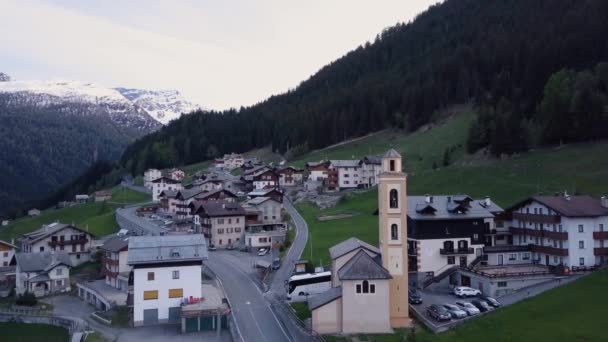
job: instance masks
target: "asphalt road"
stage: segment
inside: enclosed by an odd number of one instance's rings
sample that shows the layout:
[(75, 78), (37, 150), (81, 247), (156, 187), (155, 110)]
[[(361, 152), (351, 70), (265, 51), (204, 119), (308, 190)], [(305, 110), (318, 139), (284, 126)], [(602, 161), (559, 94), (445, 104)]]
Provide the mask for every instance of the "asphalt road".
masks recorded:
[(262, 292), (240, 268), (225, 260), (221, 256), (210, 253), (209, 258), (206, 262), (207, 266), (214, 272), (221, 281), (226, 293), (231, 306), (237, 327), (242, 342), (248, 341), (257, 342), (293, 341), (281, 324), (278, 318), (270, 307), (269, 303), (264, 296)]
[(121, 228), (131, 230), (138, 232), (142, 232), (149, 235), (160, 235), (162, 228), (154, 223), (145, 219), (141, 217), (137, 216), (136, 211), (140, 206), (134, 206), (121, 209), (122, 208), (117, 209), (116, 214), (117, 222)]

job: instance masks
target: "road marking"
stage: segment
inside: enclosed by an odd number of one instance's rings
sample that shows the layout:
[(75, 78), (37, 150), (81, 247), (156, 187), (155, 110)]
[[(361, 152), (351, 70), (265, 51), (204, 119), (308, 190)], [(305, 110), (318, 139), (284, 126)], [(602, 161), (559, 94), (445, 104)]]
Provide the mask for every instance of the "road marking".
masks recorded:
[[(227, 301), (232, 311), (234, 311), (234, 308), (231, 303), (228, 295), (219, 276), (218, 277), (216, 273), (216, 278), (220, 284), (221, 288), (225, 295)], [(232, 317), (233, 317), (236, 328), (239, 336), (241, 340), (241, 342), (245, 342), (242, 334), (240, 330), (236, 315), (231, 312)]]
[(261, 335), (264, 339), (266, 342), (267, 340), (263, 332), (258, 324), (256, 319), (251, 310), (250, 308), (248, 311), (252, 318), (254, 323), (259, 331)]

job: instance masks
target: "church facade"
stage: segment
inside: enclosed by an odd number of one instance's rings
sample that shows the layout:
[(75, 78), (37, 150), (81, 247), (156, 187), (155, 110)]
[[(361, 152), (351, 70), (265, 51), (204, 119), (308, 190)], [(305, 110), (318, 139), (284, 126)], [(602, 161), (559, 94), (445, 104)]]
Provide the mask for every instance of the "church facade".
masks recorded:
[(378, 198), (379, 214), (379, 246), (375, 247), (355, 238), (351, 238), (330, 248), (330, 255), (332, 259), (332, 288), (324, 293), (310, 298), (308, 304), (312, 314), (312, 328), (320, 334), (343, 333), (390, 333), (395, 328), (409, 327), (411, 323), (408, 310), (408, 279), (406, 175), (402, 171), (402, 157), (392, 148), (382, 157), (382, 170), (379, 176)]

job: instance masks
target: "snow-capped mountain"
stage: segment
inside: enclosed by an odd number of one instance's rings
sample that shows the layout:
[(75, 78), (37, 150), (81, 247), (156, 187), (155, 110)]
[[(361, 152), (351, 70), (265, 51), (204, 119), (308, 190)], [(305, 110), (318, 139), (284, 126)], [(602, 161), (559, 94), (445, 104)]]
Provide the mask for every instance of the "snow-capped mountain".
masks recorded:
[(188, 101), (176, 90), (149, 90), (122, 88), (114, 88), (126, 98), (136, 105), (147, 111), (151, 116), (162, 124), (166, 124), (175, 119), (179, 118), (182, 114), (186, 114), (195, 111), (201, 107)]

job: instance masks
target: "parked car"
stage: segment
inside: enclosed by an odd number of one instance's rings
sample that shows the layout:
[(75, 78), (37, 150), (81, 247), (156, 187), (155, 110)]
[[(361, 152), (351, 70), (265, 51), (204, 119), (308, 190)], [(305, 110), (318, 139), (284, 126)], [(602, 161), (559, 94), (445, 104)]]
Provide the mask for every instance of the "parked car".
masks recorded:
[(477, 307), (472, 304), (468, 302), (459, 301), (455, 303), (455, 304), (468, 314), (470, 316), (476, 315), (480, 313), (480, 311)]
[(474, 299), (476, 300), (471, 301), (471, 305), (472, 304), (478, 308), (481, 312), (485, 312), (493, 310), (493, 309), (488, 303), (484, 301), (479, 299)]
[(428, 307), (427, 308), (427, 313), (434, 319), (438, 321), (446, 321), (451, 320), (451, 314), (443, 307), (439, 305), (434, 304)]
[(479, 290), (468, 287), (462, 286), (457, 286), (459, 287), (455, 287), (453, 291), (454, 295), (455, 295), (462, 298), (472, 296), (477, 296), (481, 295), (481, 291)]
[(272, 265), (272, 269), (275, 270), (279, 269), (281, 265), (281, 259), (279, 258), (275, 258), (273, 261)]
[(457, 306), (452, 304), (444, 304), (443, 307), (450, 313), (452, 318), (458, 319), (467, 317), (468, 313)]
[(260, 248), (258, 251), (257, 255), (259, 256), (263, 256), (267, 254), (268, 252), (268, 250), (264, 248)]
[(218, 249), (213, 245), (209, 245), (208, 249), (207, 247), (208, 251), (215, 251)]
[(497, 308), (501, 306), (501, 303), (496, 300), (495, 298), (486, 296), (483, 296), (479, 298), (484, 301), (486, 302), (491, 306), (495, 308)]
[(233, 250), (236, 248), (231, 244), (230, 244), (225, 248), (228, 250)]
[(173, 221), (171, 220), (166, 220), (162, 223), (165, 225), (169, 225), (173, 224)]
[(418, 292), (414, 289), (409, 289), (408, 291), (408, 295), (409, 303), (412, 304), (422, 304), (422, 298)]

